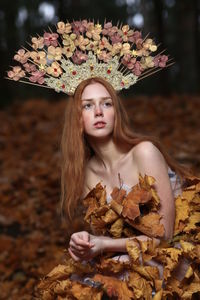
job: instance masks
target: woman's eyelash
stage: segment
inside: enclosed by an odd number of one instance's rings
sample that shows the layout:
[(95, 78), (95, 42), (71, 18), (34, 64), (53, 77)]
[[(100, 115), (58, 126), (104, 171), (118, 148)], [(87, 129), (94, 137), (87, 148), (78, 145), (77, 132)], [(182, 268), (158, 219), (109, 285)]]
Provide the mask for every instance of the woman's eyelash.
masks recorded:
[[(88, 104), (83, 105), (83, 108), (91, 107), (91, 104), (88, 103)], [(107, 105), (112, 106), (112, 103), (108, 102), (104, 102), (103, 105), (107, 104), (105, 105), (109, 106)]]

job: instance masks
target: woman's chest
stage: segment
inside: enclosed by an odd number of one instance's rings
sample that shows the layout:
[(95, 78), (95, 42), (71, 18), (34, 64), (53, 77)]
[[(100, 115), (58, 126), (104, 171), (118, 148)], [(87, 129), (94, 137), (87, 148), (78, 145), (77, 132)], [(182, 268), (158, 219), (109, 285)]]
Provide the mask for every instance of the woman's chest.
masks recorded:
[(133, 158), (129, 158), (120, 163), (116, 162), (116, 166), (111, 169), (112, 170), (101, 169), (93, 167), (90, 171), (88, 175), (88, 179), (86, 177), (87, 185), (91, 190), (99, 181), (104, 186), (106, 186), (107, 195), (110, 195), (114, 187), (120, 187), (124, 184), (130, 187), (135, 186), (138, 182), (138, 168), (136, 163)]

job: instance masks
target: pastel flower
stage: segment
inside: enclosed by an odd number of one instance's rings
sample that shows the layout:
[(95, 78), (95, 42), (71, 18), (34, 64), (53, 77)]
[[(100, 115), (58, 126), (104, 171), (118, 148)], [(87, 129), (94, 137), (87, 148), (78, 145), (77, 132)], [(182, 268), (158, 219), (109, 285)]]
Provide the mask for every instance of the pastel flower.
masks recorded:
[(120, 56), (122, 56), (126, 54), (129, 54), (130, 52), (130, 44), (129, 43), (125, 43), (121, 45), (123, 46), (122, 47), (120, 52)]
[(122, 44), (121, 43), (117, 43), (113, 45), (111, 53), (112, 53), (112, 56), (114, 56), (119, 53), (120, 53), (120, 52), (122, 48)]
[(123, 40), (119, 33), (115, 32), (117, 33), (112, 34), (110, 37), (111, 40), (113, 45), (117, 43), (121, 43)]
[(143, 69), (139, 61), (136, 61), (136, 62), (133, 69), (132, 68), (132, 73), (136, 75), (136, 76), (140, 76), (143, 70)]
[(120, 31), (119, 29), (119, 32), (124, 42), (128, 42), (130, 37), (131, 40), (131, 36), (132, 36), (134, 32), (133, 30), (129, 30), (129, 25), (124, 25)]
[(86, 47), (86, 50), (92, 50), (90, 51), (96, 52), (98, 47), (98, 41), (92, 41), (92, 39)]
[(146, 69), (154, 67), (154, 64), (153, 57), (149, 56), (147, 57), (142, 57), (141, 62), (140, 60), (141, 66), (144, 68), (142, 69)]
[(12, 70), (7, 72), (8, 77), (14, 80), (15, 81), (17, 81), (22, 78), (25, 77), (26, 74), (25, 73), (20, 66), (14, 66)]
[(67, 33), (65, 34), (67, 34), (71, 32), (72, 30), (71, 25), (70, 23), (66, 23), (66, 24), (63, 22), (58, 22), (57, 25), (57, 32), (61, 34)]
[(146, 50), (142, 48), (143, 49), (136, 50), (132, 50), (131, 52), (133, 56), (141, 57), (144, 56), (148, 56), (149, 55), (149, 51)]
[(82, 23), (82, 21), (74, 21), (72, 24), (72, 29), (73, 33), (75, 33), (78, 37), (82, 32), (83, 34), (86, 30), (86, 28), (87, 24), (85, 19)]
[(94, 26), (94, 23), (90, 22), (91, 23), (88, 23), (86, 34), (86, 36), (90, 39), (94, 39), (92, 40), (99, 41), (101, 39), (100, 34), (102, 30), (100, 25), (98, 24), (96, 24), (100, 26)]
[(30, 56), (30, 52), (28, 51), (27, 53), (24, 49), (20, 49), (14, 57), (15, 60), (23, 64), (27, 62), (27, 61)]
[(158, 67), (158, 66), (162, 68), (166, 66), (166, 62), (168, 61), (168, 56), (164, 55), (159, 55), (155, 57), (154, 58), (153, 60), (156, 67)]
[(26, 72), (31, 73), (31, 72), (35, 72), (37, 69), (35, 65), (31, 63), (26, 63), (25, 65), (24, 63), (24, 68)]
[(112, 26), (114, 27), (109, 28), (108, 32), (108, 36), (111, 37), (116, 33), (120, 34), (119, 33), (119, 30), (117, 26)]
[(45, 73), (41, 71), (34, 71), (33, 73), (32, 71), (30, 78), (29, 76), (29, 81), (34, 82), (32, 83), (36, 83), (43, 84), (44, 82), (44, 75)]
[(73, 42), (69, 45), (64, 47), (63, 46), (62, 53), (68, 58), (69, 58), (73, 55), (74, 51), (76, 48)]
[(130, 42), (134, 42), (135, 43), (140, 39), (141, 39), (142, 36), (140, 31), (135, 31), (131, 32), (131, 33), (128, 39)]
[(46, 57), (46, 53), (44, 51), (40, 51), (36, 52), (37, 51), (34, 51), (30, 52), (30, 55), (34, 62), (39, 63), (37, 64), (45, 65), (47, 62)]
[(112, 28), (112, 23), (110, 22), (108, 22), (104, 24), (104, 29), (103, 27), (102, 34), (104, 35), (108, 35), (109, 30)]
[(54, 77), (58, 77), (62, 74), (62, 70), (59, 64), (57, 63), (59, 62), (54, 62), (51, 64), (52, 65), (46, 68), (47, 73), (54, 76)]
[(59, 37), (57, 33), (49, 33), (45, 32), (44, 35), (44, 43), (46, 46), (50, 46), (51, 45), (55, 47), (58, 45), (58, 40), (57, 42), (58, 37)]
[(75, 45), (79, 47), (81, 50), (85, 51), (86, 47), (87, 44), (88, 46), (89, 40), (90, 39), (84, 38), (81, 34), (75, 41)]
[(32, 48), (36, 50), (38, 49), (42, 49), (44, 46), (44, 38), (42, 37), (38, 37), (40, 38), (33, 37), (31, 41), (32, 41)]
[(152, 39), (146, 39), (143, 44), (144, 49), (149, 50), (153, 52), (155, 52), (157, 50), (157, 46), (155, 44)]
[(64, 34), (63, 37), (63, 44), (64, 46), (68, 46), (73, 44), (73, 46), (76, 39), (77, 36), (75, 34), (67, 35), (69, 34)]
[(112, 58), (112, 54), (103, 50), (104, 51), (99, 51), (101, 50), (97, 51), (97, 56), (99, 60), (102, 60), (106, 63), (108, 63), (111, 58)]
[(106, 37), (102, 37), (102, 38), (99, 42), (99, 48), (100, 50), (107, 49), (110, 51), (112, 50), (112, 45), (111, 45)]
[(126, 56), (125, 54), (122, 60), (123, 65), (125, 65), (129, 70), (130, 68), (130, 70), (134, 68), (136, 62), (136, 58), (131, 57), (131, 56), (130, 54), (126, 54)]
[(84, 62), (88, 59), (88, 56), (80, 51), (76, 50), (77, 51), (73, 54), (72, 59), (75, 64), (79, 65)]
[(59, 47), (50, 46), (48, 47), (48, 51), (47, 58), (50, 60), (60, 60), (62, 55), (62, 49)]

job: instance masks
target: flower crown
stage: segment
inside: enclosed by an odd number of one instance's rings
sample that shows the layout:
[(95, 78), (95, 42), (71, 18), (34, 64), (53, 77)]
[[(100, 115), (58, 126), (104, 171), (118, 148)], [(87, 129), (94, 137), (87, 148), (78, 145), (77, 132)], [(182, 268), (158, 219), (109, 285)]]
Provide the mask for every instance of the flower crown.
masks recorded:
[(140, 32), (130, 29), (128, 25), (113, 26), (111, 22), (104, 23), (103, 26), (98, 23), (90, 22), (85, 20), (81, 21), (74, 21), (71, 23), (57, 22), (56, 33), (49, 28), (49, 32), (45, 32), (43, 36), (32, 37), (32, 44), (27, 44), (32, 47), (30, 51), (24, 47), (17, 52), (13, 59), (21, 65), (14, 66), (8, 73), (8, 79), (41, 86), (53, 89), (58, 92), (61, 91), (69, 95), (73, 95), (77, 87), (83, 80), (94, 77), (102, 77), (110, 83), (116, 91), (129, 87), (145, 77), (149, 76), (167, 66), (171, 65), (166, 55), (160, 55), (163, 51), (155, 55), (151, 55), (157, 51), (158, 46), (147, 36), (143, 39)]

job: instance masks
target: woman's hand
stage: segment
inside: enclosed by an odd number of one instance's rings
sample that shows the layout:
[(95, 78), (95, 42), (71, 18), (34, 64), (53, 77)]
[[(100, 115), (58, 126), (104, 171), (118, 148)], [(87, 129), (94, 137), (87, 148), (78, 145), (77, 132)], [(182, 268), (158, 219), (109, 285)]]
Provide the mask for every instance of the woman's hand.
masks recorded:
[(104, 237), (102, 236), (96, 236), (92, 235), (85, 231), (81, 231), (83, 232), (79, 232), (72, 234), (69, 244), (69, 246), (68, 250), (72, 258), (77, 261), (88, 260), (89, 260), (103, 252), (104, 248)]

